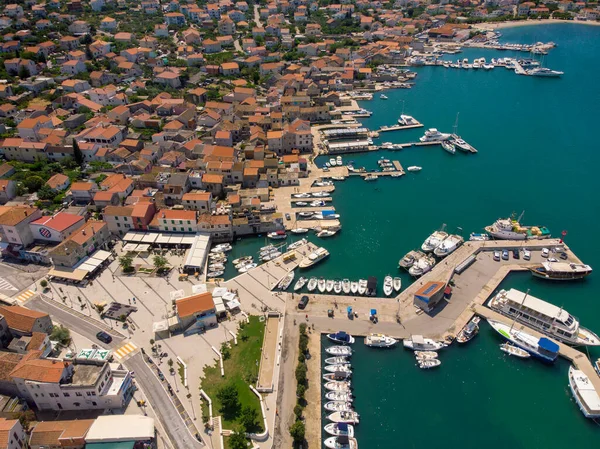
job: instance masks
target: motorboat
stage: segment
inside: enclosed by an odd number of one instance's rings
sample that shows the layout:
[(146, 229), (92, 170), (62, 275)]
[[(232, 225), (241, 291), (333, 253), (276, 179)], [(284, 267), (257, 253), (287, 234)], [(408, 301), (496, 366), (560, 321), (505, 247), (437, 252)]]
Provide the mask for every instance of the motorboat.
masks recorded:
[(333, 236), (338, 232), (338, 230), (326, 229), (322, 229), (321, 231), (317, 232), (316, 236), (320, 238), (332, 237)]
[(600, 346), (600, 338), (593, 332), (580, 326), (578, 319), (562, 308), (515, 289), (506, 290), (502, 289), (491, 299), (488, 305), (491, 309), (564, 343), (572, 345)]
[(330, 293), (333, 291), (335, 282), (333, 281), (335, 280), (328, 280), (330, 279), (326, 280), (326, 290), (329, 294)]
[(437, 351), (448, 346), (446, 343), (427, 338), (420, 335), (413, 335), (408, 339), (403, 339), (403, 346), (408, 349), (416, 351)]
[(353, 404), (349, 402), (337, 401), (330, 401), (324, 404), (324, 406), (325, 410), (334, 412), (335, 411), (353, 411), (352, 405)]
[(408, 252), (399, 262), (399, 267), (409, 269), (416, 261), (425, 256), (425, 254), (419, 251), (413, 251), (415, 250)]
[(471, 233), (469, 239), (471, 241), (488, 241), (489, 239), (489, 235), (486, 233)]
[(360, 279), (359, 282), (358, 292), (360, 295), (364, 295), (366, 293), (367, 289), (367, 284), (368, 286), (367, 280), (363, 279)]
[(211, 249), (211, 253), (222, 253), (227, 252), (232, 250), (232, 246), (228, 244), (224, 244), (222, 245), (218, 245)]
[(436, 128), (430, 128), (425, 132), (424, 136), (420, 138), (421, 143), (422, 142), (436, 142), (445, 140), (449, 138), (451, 134), (447, 134), (439, 132)]
[(500, 345), (500, 349), (504, 352), (510, 355), (513, 355), (520, 358), (530, 358), (531, 354), (523, 349), (507, 342), (504, 343)]
[(343, 356), (348, 357), (352, 355), (352, 348), (351, 348), (347, 346), (331, 346), (325, 349), (325, 351), (329, 354), (335, 356)]
[(291, 233), (299, 235), (300, 234), (304, 234), (309, 232), (309, 229), (307, 228), (295, 228), (290, 230)]
[(233, 260), (232, 263), (235, 265), (253, 260), (253, 256), (244, 256)]
[(351, 290), (351, 284), (349, 280), (350, 279), (343, 279), (341, 285), (342, 283), (342, 290), (344, 294), (349, 294)]
[(419, 368), (424, 369), (429, 369), (437, 367), (441, 365), (441, 361), (438, 359), (420, 359), (419, 358), (418, 363)]
[(443, 241), (448, 237), (448, 233), (442, 230), (435, 231), (425, 240), (421, 246), (422, 251), (429, 252), (433, 251), (442, 244)]
[(273, 244), (269, 244), (265, 246), (260, 248), (259, 252), (269, 251), (274, 250), (276, 250), (276, 248)]
[(561, 71), (552, 70), (548, 68), (538, 67), (528, 70), (526, 70), (526, 74), (530, 76), (545, 77), (559, 77), (561, 76), (565, 73)]
[(289, 287), (292, 282), (294, 278), (294, 272), (292, 269), (285, 277), (281, 279), (277, 285), (277, 287), (281, 290), (285, 290)]
[(499, 219), (492, 225), (485, 227), (485, 231), (495, 239), (517, 240), (542, 239), (546, 239), (551, 236), (550, 231), (545, 226), (522, 226), (520, 222), (524, 213), (522, 213), (516, 221), (513, 217), (503, 219)]
[(351, 377), (351, 373), (345, 372), (328, 372), (323, 375), (322, 378), (327, 381), (342, 381), (347, 380)]
[(331, 192), (319, 191), (317, 192), (313, 192), (311, 193), (312, 197), (319, 198), (325, 197), (329, 197)]
[(398, 124), (402, 126), (406, 126), (415, 125), (419, 122), (413, 117), (408, 115), (402, 114), (398, 120)]
[(457, 335), (456, 340), (458, 343), (463, 344), (468, 342), (478, 334), (479, 330), (479, 326), (480, 318), (477, 316), (475, 316), (461, 329)]
[(209, 278), (216, 278), (222, 276), (224, 273), (224, 271), (215, 271), (207, 273), (206, 277)]
[(378, 175), (374, 174), (367, 174), (363, 179), (368, 182), (371, 181), (376, 181), (378, 179)]
[(298, 215), (299, 217), (309, 219), (307, 218), (312, 218), (314, 214), (314, 212), (299, 212)]
[(447, 152), (451, 154), (455, 154), (456, 150), (456, 149), (453, 143), (449, 141), (445, 140), (441, 142), (441, 144), (442, 148)]
[(569, 368), (569, 385), (574, 398), (580, 409), (586, 418), (592, 418), (590, 419), (600, 418), (600, 395), (589, 378), (583, 371), (575, 369), (572, 365)]
[(422, 167), (418, 166), (411, 166), (407, 167), (407, 170), (411, 172), (417, 172), (422, 170)]
[(320, 247), (311, 252), (310, 254), (300, 261), (299, 266), (301, 268), (307, 268), (312, 266), (323, 260), (329, 256), (328, 250), (322, 247)]
[(600, 358), (598, 358), (595, 362), (594, 364), (594, 368), (600, 377)]
[(343, 161), (341, 156), (339, 154), (336, 158), (336, 162), (337, 166), (341, 166), (343, 165)]
[(439, 257), (445, 257), (453, 252), (464, 242), (464, 238), (459, 235), (450, 235), (444, 239), (439, 246), (438, 246), (433, 250), (435, 255)]
[(249, 263), (251, 264), (247, 264), (238, 269), (238, 270), (240, 273), (244, 273), (258, 266), (258, 264), (254, 263)]
[(337, 165), (337, 162), (335, 158), (330, 158), (329, 162), (330, 166), (334, 167), (335, 166)]
[(420, 259), (414, 264), (409, 268), (409, 274), (415, 277), (419, 277), (423, 275), (431, 270), (435, 264), (435, 259), (431, 256), (426, 255)]
[[(339, 332), (327, 334), (327, 338), (332, 341), (343, 345), (353, 344), (355, 341), (354, 337), (350, 335), (343, 331), (339, 331)], [(344, 355), (342, 354), (335, 354), (338, 355)]]
[(287, 236), (286, 232), (282, 230), (277, 230), (279, 231), (269, 232), (267, 235), (268, 238), (278, 240), (287, 238)]
[(384, 293), (386, 296), (390, 296), (393, 292), (394, 291), (393, 286), (393, 279), (391, 276), (387, 275), (384, 279), (383, 288)]
[(326, 281), (324, 278), (320, 278), (318, 281), (318, 288), (319, 292), (324, 293), (326, 289)]
[(351, 363), (349, 359), (345, 356), (333, 356), (335, 357), (330, 357), (325, 359), (325, 363), (328, 365), (345, 364), (349, 364)]
[(581, 279), (588, 276), (593, 271), (590, 265), (565, 262), (543, 262), (542, 264), (529, 268), (529, 269), (533, 276), (543, 279), (550, 280), (556, 280), (560, 281)]
[(393, 346), (397, 343), (397, 340), (392, 337), (387, 336), (382, 334), (377, 334), (369, 334), (365, 337), (364, 344), (370, 347), (385, 348), (389, 348)]
[(402, 285), (402, 281), (400, 277), (394, 277), (393, 280), (393, 288), (395, 292), (400, 292)]
[(274, 259), (282, 255), (283, 254), (279, 251), (275, 251), (264, 255), (265, 256), (261, 256), (261, 260), (264, 262), (266, 262)]
[(355, 295), (358, 293), (359, 289), (359, 283), (356, 281), (352, 281), (350, 284), (350, 290), (353, 295)]
[(342, 291), (342, 282), (339, 280), (335, 280), (334, 283), (334, 293), (336, 294), (340, 294)]
[(324, 430), (329, 434), (335, 436), (343, 436), (354, 437), (354, 426), (350, 424), (342, 423), (329, 423), (324, 426)]
[(332, 391), (350, 393), (351, 391), (351, 382), (349, 381), (329, 381), (324, 384), (324, 388), (329, 391)]
[(545, 337), (538, 338), (538, 337), (527, 333), (514, 327), (488, 318), (488, 323), (504, 338), (513, 344), (523, 349), (545, 362), (553, 363), (559, 355), (559, 345)]
[(343, 181), (347, 178), (343, 176), (331, 176), (331, 179), (335, 181)]
[(335, 412), (327, 416), (327, 419), (335, 423), (339, 423), (358, 424), (359, 422), (359, 414), (354, 411), (350, 412)]
[(317, 278), (313, 277), (311, 277), (307, 285), (307, 289), (309, 292), (313, 292), (317, 287), (317, 282), (318, 284)]
[(330, 372), (343, 372), (352, 373), (351, 365), (347, 364), (339, 364), (337, 365), (328, 365), (324, 367), (324, 370)]
[[(219, 263), (209, 264), (208, 267), (209, 271), (221, 271), (225, 269), (225, 265)], [(237, 266), (236, 267), (237, 269)]]
[(414, 353), (416, 358), (420, 360), (435, 359), (439, 358), (438, 357), (438, 353), (434, 351), (415, 351)]
[(457, 137), (453, 138), (452, 142), (455, 147), (456, 148), (462, 151), (466, 152), (470, 152), (472, 148), (466, 141), (461, 138), (457, 136)]
[(304, 287), (308, 281), (308, 279), (302, 276), (301, 276), (295, 284), (293, 288), (294, 291), (297, 291)]
[(292, 194), (292, 197), (297, 198), (310, 198), (311, 196), (311, 194), (306, 192), (302, 193), (300, 193)]
[(311, 207), (323, 207), (327, 204), (324, 201), (320, 200), (314, 200), (316, 201), (312, 201), (310, 204)]
[(388, 98), (385, 94), (381, 94), (380, 97), (380, 99), (387, 100)]
[(301, 207), (309, 206), (308, 205), (308, 203), (304, 201), (297, 201), (299, 202), (295, 202), (293, 206), (296, 207), (300, 206)]
[(288, 245), (288, 250), (294, 250), (298, 248), (299, 248), (309, 242), (308, 241), (306, 238), (305, 238), (303, 238), (299, 240)]

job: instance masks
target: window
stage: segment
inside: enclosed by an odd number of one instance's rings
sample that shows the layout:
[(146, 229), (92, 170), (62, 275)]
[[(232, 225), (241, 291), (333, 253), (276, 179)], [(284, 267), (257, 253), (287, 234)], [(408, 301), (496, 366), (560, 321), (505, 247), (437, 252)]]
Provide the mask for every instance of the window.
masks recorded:
[(92, 405), (95, 406), (97, 406), (97, 403), (93, 401), (92, 400)]
[(63, 396), (66, 397), (70, 397), (70, 394), (65, 392), (64, 394), (63, 392)]
[(81, 392), (76, 392), (76, 396), (81, 397), (83, 396)]
[(73, 404), (74, 406), (79, 407), (80, 405), (80, 403), (78, 402), (74, 402)]

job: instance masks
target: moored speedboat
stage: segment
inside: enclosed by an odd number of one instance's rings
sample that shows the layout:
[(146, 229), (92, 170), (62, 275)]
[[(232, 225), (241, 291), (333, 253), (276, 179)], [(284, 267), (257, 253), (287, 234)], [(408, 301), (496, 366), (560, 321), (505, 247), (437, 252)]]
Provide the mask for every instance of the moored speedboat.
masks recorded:
[(339, 230), (325, 229), (320, 230), (322, 231), (317, 232), (316, 236), (320, 238), (331, 237), (335, 235), (338, 231)]
[(402, 285), (402, 281), (400, 277), (394, 277), (393, 280), (393, 288), (395, 292), (400, 292)]
[(344, 381), (331, 381), (327, 382), (324, 384), (324, 388), (329, 391), (343, 392), (350, 393), (351, 391), (351, 382), (346, 380), (342, 380)]
[(253, 260), (253, 256), (244, 256), (233, 260), (232, 263), (235, 265)]
[(349, 402), (334, 401), (330, 401), (324, 404), (324, 406), (325, 410), (334, 412), (335, 411), (353, 411), (352, 404)]
[(434, 351), (415, 351), (415, 357), (419, 360), (433, 359), (437, 359), (438, 357), (438, 353)]
[(291, 284), (294, 278), (294, 272), (292, 269), (285, 277), (281, 279), (277, 286), (280, 290), (286, 290)]
[(297, 198), (310, 198), (311, 196), (311, 194), (306, 192), (302, 193), (300, 193), (292, 194), (292, 197)]
[(287, 235), (285, 231), (281, 230), (277, 231), (271, 232), (270, 231), (267, 235), (268, 238), (273, 239), (286, 239), (287, 237)]
[(390, 296), (393, 292), (393, 279), (391, 276), (387, 275), (384, 279), (383, 289), (384, 293), (386, 296)]
[(350, 438), (346, 436), (333, 436), (326, 439), (324, 442), (325, 447), (329, 449), (358, 449), (357, 442), (355, 438)]
[(224, 271), (215, 271), (207, 273), (206, 277), (209, 278), (216, 278), (222, 276), (224, 273)]
[(350, 424), (342, 423), (329, 423), (323, 428), (327, 433), (334, 436), (343, 436), (354, 437), (354, 426)]
[(343, 279), (342, 282), (342, 289), (344, 293), (345, 294), (349, 294), (351, 291), (351, 284), (349, 280), (350, 279)]
[(447, 152), (451, 154), (455, 154), (456, 150), (454, 144), (449, 141), (446, 141), (446, 140), (441, 143), (443, 149)]
[(307, 219), (310, 218), (312, 218), (314, 214), (314, 212), (299, 212), (298, 215), (299, 217)]
[(350, 364), (339, 364), (337, 365), (328, 365), (324, 367), (324, 370), (330, 372), (339, 372), (352, 373), (352, 370)]
[(513, 344), (523, 349), (542, 360), (546, 362), (554, 362), (558, 356), (559, 352), (559, 346), (554, 342), (544, 337), (540, 338), (514, 328), (498, 321), (487, 319), (488, 322), (500, 335)]
[(345, 356), (333, 356), (335, 357), (330, 357), (325, 359), (325, 363), (328, 365), (335, 365), (339, 364), (341, 365), (346, 364), (350, 364), (351, 363), (349, 359)]
[(358, 292), (360, 295), (364, 295), (366, 293), (367, 287), (367, 281), (363, 279), (360, 279), (359, 282)]
[(344, 345), (353, 344), (355, 341), (354, 337), (350, 335), (343, 331), (338, 331), (340, 332), (327, 334), (327, 338), (336, 343), (338, 343)]
[(431, 270), (435, 264), (435, 259), (431, 256), (425, 255), (409, 268), (409, 274), (415, 277), (419, 277), (423, 275)]
[(418, 166), (409, 166), (407, 169), (408, 171), (413, 172), (417, 172), (422, 170), (422, 167)]
[(327, 381), (342, 381), (347, 380), (351, 377), (351, 373), (345, 372), (328, 372), (323, 375), (322, 378)]
[(448, 237), (448, 233), (442, 230), (440, 230), (432, 233), (424, 242), (421, 247), (422, 251), (426, 252), (430, 252), (434, 250), (441, 245), (444, 240)]
[(504, 343), (500, 345), (500, 349), (504, 352), (510, 355), (513, 355), (520, 358), (530, 358), (531, 354), (523, 349), (507, 342)]
[(308, 282), (307, 289), (309, 292), (313, 292), (317, 287), (318, 281), (316, 277), (312, 277)]
[(429, 369), (437, 367), (441, 365), (441, 361), (438, 359), (420, 359), (419, 358), (418, 363), (419, 368), (424, 369)]
[(420, 138), (421, 143), (422, 142), (436, 142), (445, 140), (449, 138), (451, 134), (445, 134), (440, 132), (435, 128), (430, 128), (425, 132), (424, 136)]
[(348, 357), (352, 355), (352, 350), (350, 347), (346, 346), (342, 346), (336, 345), (338, 346), (332, 346), (325, 349), (326, 352), (331, 355), (336, 356), (343, 356)]
[(472, 241), (488, 241), (489, 239), (489, 235), (485, 233), (471, 233), (470, 236), (469, 240)]
[(330, 293), (333, 291), (335, 283), (334, 280), (328, 280), (330, 279), (326, 280), (326, 290), (329, 294)]
[(358, 424), (359, 422), (359, 414), (355, 412), (335, 412), (327, 416), (327, 419), (335, 423), (339, 423)]
[(308, 242), (306, 238), (303, 238), (293, 243), (288, 245), (288, 250), (293, 250), (298, 248), (304, 245)]
[(301, 234), (308, 233), (309, 231), (309, 229), (307, 228), (295, 228), (290, 230), (290, 232), (294, 234)]
[(318, 288), (319, 292), (324, 293), (326, 289), (326, 281), (324, 278), (320, 278), (318, 281)]
[(319, 247), (312, 252), (302, 260), (299, 264), (299, 268), (307, 268), (312, 266), (316, 264), (329, 256), (329, 252), (324, 247)]
[(350, 285), (350, 290), (353, 295), (357, 294), (359, 290), (359, 283), (356, 281), (352, 281)]
[(447, 347), (447, 343), (431, 340), (433, 339), (425, 338), (420, 335), (414, 335), (409, 339), (404, 339), (403, 344), (405, 348), (416, 351), (436, 351), (441, 349)]
[(459, 235), (450, 235), (442, 241), (440, 245), (434, 248), (434, 254), (439, 257), (444, 257), (450, 254), (456, 250), (464, 241), (463, 237)]
[(342, 282), (339, 280), (335, 280), (334, 283), (334, 293), (336, 294), (340, 294), (342, 291)]
[(365, 337), (364, 342), (366, 346), (372, 347), (383, 348), (389, 348), (393, 346), (397, 343), (397, 340), (392, 337), (387, 336), (382, 334), (370, 334)]
[(293, 288), (294, 291), (297, 291), (301, 289), (308, 281), (308, 279), (304, 277), (301, 276), (295, 284)]
[(413, 250), (406, 254), (399, 262), (399, 267), (405, 268), (407, 269), (411, 267), (418, 259), (425, 256), (425, 254), (419, 251), (415, 251)]
[(257, 267), (259, 265), (256, 263), (252, 263), (244, 265), (242, 267), (237, 270), (241, 273), (245, 273), (252, 269)]
[(353, 402), (354, 398), (351, 393), (338, 391), (330, 391), (325, 394), (325, 398), (331, 401)]
[(477, 316), (475, 316), (462, 328), (457, 335), (456, 339), (458, 343), (462, 344), (466, 343), (472, 339), (479, 331), (479, 326), (480, 318)]

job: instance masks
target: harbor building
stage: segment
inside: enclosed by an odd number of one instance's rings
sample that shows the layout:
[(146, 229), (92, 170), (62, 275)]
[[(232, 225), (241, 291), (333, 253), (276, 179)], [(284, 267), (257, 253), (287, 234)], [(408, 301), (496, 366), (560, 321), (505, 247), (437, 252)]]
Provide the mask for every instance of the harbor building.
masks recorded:
[(429, 281), (414, 294), (414, 305), (420, 308), (426, 312), (431, 312), (443, 297), (446, 284), (444, 282), (434, 281)]

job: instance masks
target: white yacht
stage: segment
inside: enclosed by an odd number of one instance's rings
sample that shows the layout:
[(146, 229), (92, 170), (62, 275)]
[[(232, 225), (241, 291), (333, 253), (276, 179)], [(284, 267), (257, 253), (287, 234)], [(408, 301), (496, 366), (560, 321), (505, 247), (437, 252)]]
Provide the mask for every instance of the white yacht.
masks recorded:
[(328, 280), (330, 279), (326, 280), (326, 289), (327, 293), (331, 293), (333, 291), (334, 287), (334, 280)]
[[(338, 155), (336, 158), (336, 160), (337, 166), (341, 166), (343, 165), (343, 161), (341, 156)], [(332, 185), (332, 183), (328, 184), (331, 185)]]
[(245, 273), (250, 270), (257, 267), (259, 265), (256, 263), (252, 263), (244, 265), (242, 267), (237, 270), (241, 273)]
[(347, 357), (352, 355), (352, 350), (350, 347), (344, 346), (332, 346), (325, 349), (325, 351), (329, 354), (335, 356), (345, 356)]
[(441, 361), (438, 359), (418, 359), (418, 364), (419, 368), (424, 369), (429, 369), (437, 367), (441, 365)]
[(326, 281), (324, 278), (320, 278), (318, 281), (318, 289), (320, 293), (324, 293), (326, 289)]
[(309, 292), (313, 292), (317, 287), (317, 282), (318, 284), (317, 278), (313, 277), (308, 281), (307, 288)]
[(409, 166), (407, 169), (408, 171), (413, 172), (417, 172), (422, 170), (422, 167), (418, 166)]
[(349, 438), (348, 436), (333, 436), (325, 439), (324, 444), (326, 448), (331, 449), (358, 449), (357, 439), (353, 438)]
[(397, 340), (392, 337), (387, 336), (382, 334), (370, 334), (365, 337), (364, 344), (367, 346), (372, 347), (385, 348), (389, 348), (393, 346), (397, 343)]
[(342, 345), (353, 344), (355, 341), (354, 337), (350, 335), (343, 331), (338, 331), (337, 333), (333, 333), (327, 334), (327, 338), (334, 342)]
[(355, 295), (358, 293), (359, 289), (359, 283), (356, 281), (351, 281), (350, 288), (352, 294)]
[(335, 357), (330, 357), (325, 359), (325, 363), (328, 365), (349, 364), (351, 364), (350, 360), (345, 356), (333, 356)]
[(269, 232), (267, 235), (268, 238), (276, 240), (281, 239), (286, 239), (287, 237), (286, 231), (280, 230), (278, 231)]
[(331, 167), (332, 165), (332, 167), (337, 165), (337, 162), (335, 158), (330, 158), (329, 163)]
[(393, 288), (395, 292), (400, 292), (402, 285), (402, 281), (400, 277), (394, 277), (393, 280)]
[(306, 238), (303, 238), (293, 243), (288, 245), (288, 250), (293, 250), (298, 248), (304, 245), (308, 242)]
[(527, 75), (531, 76), (544, 77), (558, 77), (562, 76), (565, 72), (548, 69), (550, 68), (537, 67), (529, 70), (526, 70)]
[(430, 271), (434, 266), (436, 262), (433, 256), (428, 256), (426, 255), (413, 264), (409, 269), (409, 274), (415, 277), (419, 277)]
[(458, 248), (464, 241), (463, 237), (458, 235), (450, 235), (445, 239), (444, 239), (440, 245), (434, 249), (434, 254), (439, 257), (444, 257), (450, 254)]
[(335, 423), (339, 423), (358, 424), (359, 422), (359, 417), (358, 413), (354, 412), (335, 412), (327, 416), (327, 419)]
[(322, 229), (321, 231), (317, 232), (316, 236), (320, 238), (324, 238), (334, 236), (338, 231), (339, 230), (327, 229)]
[(436, 142), (445, 140), (449, 138), (451, 134), (447, 134), (439, 132), (436, 128), (430, 128), (425, 132), (424, 136), (420, 138), (421, 143), (422, 142)]
[(398, 120), (398, 124), (402, 126), (407, 126), (414, 125), (418, 123), (416, 119), (413, 117), (408, 115), (402, 114)]
[(580, 326), (579, 321), (562, 308), (515, 289), (502, 290), (490, 300), (489, 307), (498, 312), (551, 337), (568, 344), (575, 345), (600, 346), (600, 338), (591, 331)]
[(342, 291), (342, 283), (340, 279), (334, 281), (334, 293), (336, 294), (340, 294)]
[(448, 346), (445, 342), (440, 342), (418, 335), (412, 335), (410, 339), (404, 339), (403, 344), (405, 348), (416, 351), (437, 351)]
[(394, 288), (393, 287), (393, 279), (391, 276), (387, 275), (384, 279), (383, 289), (384, 293), (386, 296), (390, 296), (393, 292)]
[(576, 401), (580, 409), (586, 418), (600, 418), (600, 395), (586, 374), (570, 365), (569, 372), (569, 385), (574, 398)]
[(324, 426), (324, 430), (329, 434), (335, 436), (343, 436), (354, 437), (354, 426), (349, 424), (341, 423), (330, 423)]
[(421, 247), (422, 251), (426, 252), (430, 252), (434, 250), (439, 247), (448, 236), (448, 233), (442, 229), (434, 232), (425, 240)]
[(486, 232), (496, 239), (514, 240), (545, 239), (550, 237), (550, 231), (545, 226), (523, 226), (519, 223), (524, 213), (522, 213), (516, 221), (513, 217), (503, 219), (499, 219), (492, 225), (485, 227)]
[(330, 381), (326, 383), (325, 382), (324, 388), (329, 391), (344, 392), (350, 393), (351, 391), (351, 385), (350, 381)]
[(307, 268), (314, 265), (319, 262), (328, 257), (330, 253), (324, 247), (320, 247), (312, 252), (300, 262), (299, 267), (302, 268)]
[(457, 136), (457, 137), (453, 139), (452, 143), (455, 147), (462, 151), (466, 152), (470, 152), (471, 151), (471, 147), (466, 141), (461, 138)]

